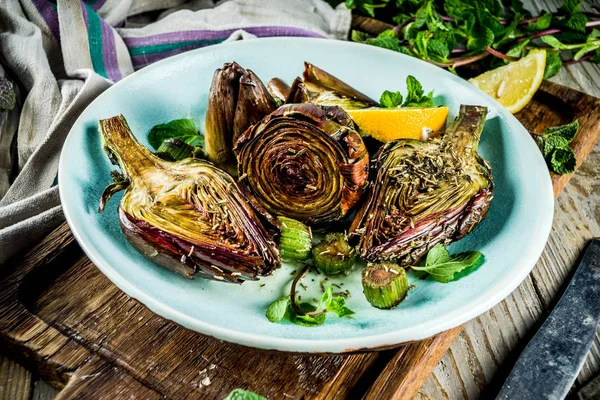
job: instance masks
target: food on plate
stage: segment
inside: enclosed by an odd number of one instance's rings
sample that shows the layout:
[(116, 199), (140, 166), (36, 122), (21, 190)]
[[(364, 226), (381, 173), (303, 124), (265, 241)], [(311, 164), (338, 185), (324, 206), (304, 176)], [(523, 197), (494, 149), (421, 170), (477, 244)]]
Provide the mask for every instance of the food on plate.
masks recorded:
[(164, 161), (139, 143), (130, 130), (123, 115), (99, 121), (103, 147), (111, 162), (119, 166), (123, 173), (118, 186), (104, 193), (101, 202), (101, 209), (111, 195), (119, 189), (125, 189), (118, 211), (120, 223), (124, 234), (134, 247), (155, 262), (188, 278), (197, 275), (204, 278), (237, 283), (269, 274), (280, 266), (280, 259), (277, 247), (244, 197), (233, 178), (207, 161), (190, 158), (175, 162)]
[(407, 294), (409, 286), (408, 280), (404, 268), (389, 262), (381, 262), (383, 263), (372, 264), (368, 265), (362, 272), (362, 283), (364, 295), (369, 303), (376, 308), (385, 309), (391, 309), (396, 307), (403, 301)]
[(370, 262), (386, 260), (395, 260), (404, 266), (416, 265), (425, 254), (437, 243), (447, 244), (465, 236), (485, 217), (493, 196), (493, 184), (490, 166), (476, 153), (487, 111), (486, 107), (462, 105), (458, 117), (441, 138), (427, 141), (401, 140), (387, 143), (380, 148), (372, 163), (374, 185), (370, 188), (367, 198), (362, 204), (350, 228), (351, 236), (358, 238), (358, 252), (361, 257)]
[(276, 105), (274, 100), (260, 79), (251, 70), (247, 70), (233, 62), (225, 65), (221, 69), (217, 69), (214, 75), (210, 91), (206, 117), (206, 130), (205, 134), (206, 152), (210, 161), (220, 166), (227, 166), (235, 161), (232, 149), (239, 136), (250, 126), (261, 120), (265, 116), (275, 109)]
[(368, 185), (369, 156), (360, 134), (355, 130), (351, 118), (341, 108), (321, 106), (309, 103), (283, 105), (246, 131), (239, 139), (234, 150), (237, 157), (239, 181), (250, 201), (264, 217), (276, 226), (275, 216), (281, 215), (309, 224), (316, 224), (339, 220), (343, 217), (357, 204)]
[(531, 50), (529, 54), (519, 60), (486, 72), (468, 81), (488, 94), (514, 114), (526, 106), (533, 97), (543, 81), (546, 63), (546, 50)]
[[(485, 217), (494, 193), (490, 166), (476, 153), (487, 113), (486, 107), (462, 105), (455, 122), (444, 131), (449, 108), (434, 106), (433, 90), (426, 93), (415, 76), (406, 76), (406, 93), (384, 91), (379, 103), (327, 72), (306, 62), (302, 78), (296, 78), (291, 85), (275, 77), (265, 86), (255, 74), (232, 61), (216, 71), (210, 91), (205, 134), (199, 132), (191, 117), (156, 125), (149, 131), (148, 141), (157, 152), (153, 153), (136, 140), (122, 115), (100, 121), (100, 132), (108, 158), (124, 172), (112, 172), (114, 182), (105, 189), (100, 202), (100, 212), (114, 193), (125, 190), (118, 212), (123, 232), (135, 248), (154, 261), (185, 276), (239, 283), (270, 274), (284, 261), (299, 268), (291, 282), (290, 293), (270, 304), (265, 315), (271, 322), (286, 321), (311, 328), (325, 322), (327, 312), (350, 318), (355, 313), (345, 305), (351, 293), (332, 281), (325, 290), (325, 282), (349, 275), (361, 259), (369, 264), (362, 271), (362, 285), (367, 302), (380, 309), (394, 309), (406, 296), (410, 286), (405, 269), (413, 269), (445, 284), (483, 261), (483, 255), (477, 251), (450, 255), (444, 246), (467, 235)], [(301, 299), (307, 288), (300, 279), (318, 272), (327, 275), (320, 282), (323, 293), (311, 303)], [(313, 246), (313, 226), (323, 238)]]
[(326, 275), (336, 275), (342, 273), (348, 273), (354, 265), (356, 260), (356, 249), (348, 243), (347, 236), (343, 233), (336, 232), (327, 234), (324, 239), (312, 248), (313, 261), (316, 267)]
[(312, 241), (312, 233), (311, 228), (300, 222), (290, 218), (279, 216), (277, 219), (280, 227), (279, 242), (279, 248), (282, 260), (292, 262), (304, 261), (309, 259), (311, 255)]

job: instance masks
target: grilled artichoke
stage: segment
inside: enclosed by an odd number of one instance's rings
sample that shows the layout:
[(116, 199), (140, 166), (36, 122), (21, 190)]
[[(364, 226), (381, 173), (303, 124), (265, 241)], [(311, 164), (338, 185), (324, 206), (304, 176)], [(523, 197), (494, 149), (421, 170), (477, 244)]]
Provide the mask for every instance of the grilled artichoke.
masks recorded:
[(315, 104), (327, 106), (339, 106), (345, 109), (357, 109), (371, 107), (378, 107), (379, 103), (353, 88), (349, 85), (325, 71), (309, 63), (305, 62), (305, 68), (303, 74), (304, 79), (296, 78), (287, 94), (286, 103), (292, 103), (311, 102)]
[(350, 229), (352, 238), (358, 237), (358, 249), (361, 256), (369, 262), (394, 259), (402, 265), (416, 265), (425, 253), (437, 243), (447, 244), (465, 236), (486, 216), (493, 194), (493, 185), (490, 166), (476, 153), (487, 110), (484, 106), (461, 106), (459, 115), (442, 138), (424, 142), (412, 140), (401, 140), (387, 143), (380, 149), (372, 163), (372, 171), (376, 184), (371, 188), (367, 199), (358, 211)]
[(220, 166), (229, 167), (235, 159), (231, 149), (238, 138), (248, 127), (257, 122), (276, 108), (275, 101), (259, 78), (250, 70), (246, 70), (235, 62), (224, 65), (222, 69), (217, 69), (214, 74), (209, 96), (206, 118), (205, 135), (206, 152), (210, 161)]
[(105, 150), (112, 162), (119, 165), (126, 179), (104, 193), (108, 196), (120, 188), (126, 188), (119, 207), (119, 218), (123, 232), (134, 247), (157, 263), (189, 278), (196, 274), (205, 278), (238, 283), (270, 273), (281, 265), (276, 244), (268, 237), (267, 233), (231, 176), (206, 161), (190, 158), (175, 162), (162, 160), (139, 143), (132, 134), (124, 117), (122, 115), (100, 121), (100, 130)]
[(351, 118), (340, 107), (323, 107), (308, 103), (284, 105), (245, 132), (239, 139), (234, 150), (237, 157), (240, 183), (248, 198), (264, 217), (276, 226), (275, 216), (281, 215), (309, 224), (315, 224), (341, 219), (356, 204), (368, 185), (368, 154), (360, 135), (354, 130)]

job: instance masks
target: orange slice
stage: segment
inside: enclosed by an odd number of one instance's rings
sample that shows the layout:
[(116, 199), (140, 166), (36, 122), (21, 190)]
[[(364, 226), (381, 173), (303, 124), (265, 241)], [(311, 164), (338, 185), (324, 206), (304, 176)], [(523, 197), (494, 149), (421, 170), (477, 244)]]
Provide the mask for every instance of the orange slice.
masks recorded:
[(421, 140), (423, 136), (431, 132), (437, 132), (443, 130), (445, 127), (448, 114), (448, 107), (438, 107), (434, 108), (397, 108), (385, 109), (375, 108), (351, 110), (346, 110), (358, 126), (361, 132), (381, 141), (386, 142), (398, 139), (412, 139)]

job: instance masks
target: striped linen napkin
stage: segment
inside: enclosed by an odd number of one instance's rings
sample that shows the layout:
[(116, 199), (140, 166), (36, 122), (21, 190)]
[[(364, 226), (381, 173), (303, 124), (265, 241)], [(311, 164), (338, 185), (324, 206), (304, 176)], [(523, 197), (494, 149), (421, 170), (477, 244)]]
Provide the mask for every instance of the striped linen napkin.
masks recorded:
[[(0, 7), (0, 93), (0, 265), (13, 254), (37, 241), (64, 220), (60, 205), (56, 180), (60, 150), (71, 126), (86, 106), (113, 83), (147, 65), (182, 52), (227, 41), (275, 36), (298, 36), (339, 39), (346, 39), (351, 23), (350, 11), (341, 6), (334, 9), (323, 0), (223, 0), (216, 3), (210, 0), (59, 0), (7, 0)], [(16, 98), (16, 104), (8, 109), (2, 108), (4, 98)]]

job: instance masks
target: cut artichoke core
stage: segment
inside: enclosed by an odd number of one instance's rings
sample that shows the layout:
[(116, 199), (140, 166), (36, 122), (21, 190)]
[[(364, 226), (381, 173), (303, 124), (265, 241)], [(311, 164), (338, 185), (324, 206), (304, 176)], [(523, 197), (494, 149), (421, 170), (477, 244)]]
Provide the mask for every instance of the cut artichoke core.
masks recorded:
[(373, 161), (373, 166), (376, 171), (375, 186), (371, 188), (367, 199), (363, 204), (352, 224), (351, 233), (353, 237), (359, 237), (359, 254), (369, 262), (395, 259), (403, 265), (415, 265), (427, 251), (437, 243), (448, 243), (461, 238), (471, 231), (485, 216), (494, 193), (490, 166), (476, 153), (487, 109), (479, 106), (461, 106), (459, 115), (442, 138), (424, 142), (413, 140), (400, 140), (387, 143), (381, 148)]
[(132, 134), (123, 115), (99, 121), (104, 146), (111, 158), (117, 162), (129, 182), (119, 207), (120, 222), (124, 233), (135, 247), (158, 263), (189, 278), (196, 273), (206, 278), (242, 283), (243, 279), (256, 279), (256, 275), (267, 275), (280, 264), (278, 251), (231, 176), (207, 162), (191, 158), (176, 162), (163, 161), (139, 143)]

